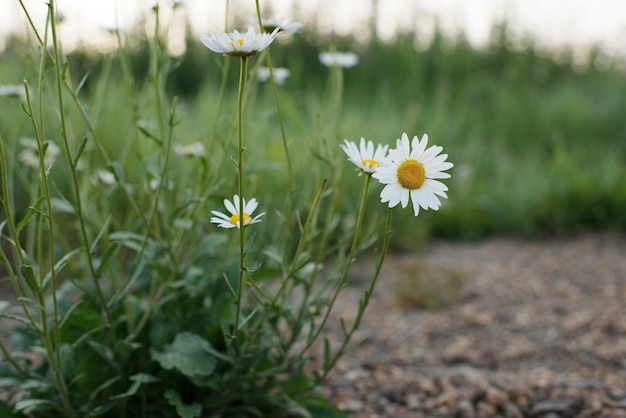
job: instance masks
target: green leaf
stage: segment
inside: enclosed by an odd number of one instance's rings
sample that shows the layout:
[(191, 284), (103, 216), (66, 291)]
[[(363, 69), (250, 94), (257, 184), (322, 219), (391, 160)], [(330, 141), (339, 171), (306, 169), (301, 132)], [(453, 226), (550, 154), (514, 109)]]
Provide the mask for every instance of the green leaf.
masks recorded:
[(330, 343), (328, 338), (324, 338), (324, 350), (323, 359), (324, 369), (326, 369), (330, 363), (331, 354)]
[(168, 389), (164, 394), (165, 399), (166, 398), (170, 405), (174, 406), (179, 417), (184, 418), (193, 418), (200, 417), (202, 413), (202, 407), (199, 403), (186, 404), (182, 403), (180, 396), (177, 392), (172, 389)]
[(90, 74), (88, 71), (83, 77), (79, 83), (74, 91), (74, 95), (77, 96), (78, 96), (81, 90)]
[(330, 404), (328, 400), (318, 395), (311, 395), (301, 400), (301, 404), (307, 408), (313, 418), (348, 418), (349, 415), (345, 412)]
[(244, 254), (247, 254), (248, 251), (256, 239), (257, 231), (255, 230), (248, 239), (246, 243), (245, 244), (244, 251), (243, 249)]
[(47, 409), (52, 408), (58, 411), (67, 412), (62, 410), (61, 410), (57, 404), (49, 400), (43, 399), (26, 399), (20, 401), (16, 404), (14, 409), (19, 412), (31, 413), (37, 411), (39, 407), (43, 406)]
[(100, 278), (103, 271), (107, 264), (109, 260), (112, 256), (119, 246), (117, 243), (114, 243), (108, 247), (105, 251), (97, 268), (96, 273), (96, 278)]
[(25, 281), (28, 286), (33, 292), (37, 292), (39, 289), (37, 281), (36, 281), (33, 268), (30, 265), (26, 264), (22, 264), (20, 268), (23, 277)]
[(73, 166), (75, 167), (77, 166), (78, 162), (84, 151), (87, 143), (88, 138), (86, 137), (84, 137), (81, 141), (76, 155), (73, 162)]
[(190, 377), (207, 376), (211, 375), (215, 369), (216, 363), (215, 356), (212, 354), (215, 350), (208, 341), (195, 334), (187, 332), (178, 333), (171, 345), (166, 346), (164, 353), (151, 349), (151, 355), (152, 359), (160, 364), (166, 370), (176, 369), (186, 376)]
[(41, 204), (44, 200), (43, 196), (36, 201), (34, 205), (30, 206), (29, 205), (29, 209), (27, 213), (24, 217), (18, 224), (16, 228), (16, 234), (18, 234), (33, 216), (37, 213), (41, 213), (40, 208)]
[(157, 137), (150, 132), (144, 127), (137, 123), (137, 127), (141, 133), (142, 133), (148, 138), (152, 140), (156, 143), (162, 148), (163, 144), (162, 140)]
[(123, 165), (118, 161), (112, 161), (108, 166), (115, 177), (117, 182), (122, 183), (126, 182), (125, 181), (125, 177)]
[(70, 202), (63, 198), (52, 198), (51, 200), (53, 208), (56, 212), (60, 213), (75, 214), (76, 212), (74, 207)]
[(110, 397), (111, 400), (131, 397), (137, 393), (142, 384), (147, 383), (152, 383), (158, 381), (159, 379), (149, 374), (141, 373), (130, 376), (130, 380), (134, 382), (133, 383), (126, 392), (116, 395)]
[[(77, 248), (64, 255), (64, 256), (55, 263), (55, 273), (58, 274), (65, 266), (73, 256), (80, 252), (80, 248)], [(51, 271), (49, 271), (44, 278), (42, 288), (44, 291), (47, 287), (51, 279)]]

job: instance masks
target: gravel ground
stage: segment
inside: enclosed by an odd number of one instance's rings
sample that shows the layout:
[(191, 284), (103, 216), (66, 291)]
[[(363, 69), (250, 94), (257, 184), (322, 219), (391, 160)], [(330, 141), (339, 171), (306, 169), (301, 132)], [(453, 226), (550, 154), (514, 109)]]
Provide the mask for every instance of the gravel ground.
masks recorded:
[[(336, 405), (348, 412), (350, 417), (546, 417), (626, 417), (626, 237), (604, 233), (541, 241), (498, 238), (476, 243), (429, 242), (418, 253), (388, 256), (376, 290), (355, 341), (360, 344), (339, 362), (330, 376), (325, 390)], [(372, 270), (371, 264), (359, 262), (351, 277), (351, 282), (341, 295), (326, 336), (334, 343), (340, 334), (339, 317), (351, 318)]]

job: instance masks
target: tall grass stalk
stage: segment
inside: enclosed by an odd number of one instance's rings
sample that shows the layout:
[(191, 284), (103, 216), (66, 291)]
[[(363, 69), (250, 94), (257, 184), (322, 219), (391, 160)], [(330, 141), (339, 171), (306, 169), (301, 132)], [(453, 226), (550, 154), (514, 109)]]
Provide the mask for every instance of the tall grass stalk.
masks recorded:
[(244, 206), (244, 175), (245, 171), (244, 164), (244, 129), (243, 100), (246, 82), (248, 57), (241, 57), (240, 62), (240, 72), (238, 94), (237, 98), (238, 132), (238, 156), (237, 163), (238, 175), (239, 213), (239, 268), (235, 302), (236, 306), (235, 318), (233, 326), (232, 339), (236, 339), (239, 329), (239, 324), (245, 283), (244, 279), (246, 267), (245, 262), (245, 253), (246, 237), (245, 228), (246, 222), (245, 217)]

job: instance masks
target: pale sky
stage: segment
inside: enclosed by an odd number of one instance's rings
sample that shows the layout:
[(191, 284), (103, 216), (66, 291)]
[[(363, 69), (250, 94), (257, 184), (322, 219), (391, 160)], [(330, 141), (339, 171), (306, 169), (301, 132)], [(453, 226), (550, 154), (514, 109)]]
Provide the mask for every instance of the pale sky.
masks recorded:
[[(479, 45), (487, 39), (491, 25), (506, 16), (510, 26), (517, 34), (530, 33), (550, 48), (568, 45), (588, 46), (600, 42), (611, 54), (624, 54), (626, 50), (626, 0), (378, 0), (378, 31), (383, 36), (389, 36), (398, 27), (429, 33), (437, 18), (446, 31), (453, 33), (463, 29), (472, 43)], [(71, 48), (79, 39), (83, 44), (94, 46), (112, 39), (102, 28), (130, 28), (139, 16), (148, 16), (151, 8), (158, 0), (56, 0), (57, 9), (66, 17), (60, 31), (66, 48)], [(314, 18), (321, 29), (357, 34), (366, 29), (372, 12), (372, 0), (260, 0), (262, 7), (271, 6), (275, 16), (295, 20), (294, 13)], [(226, 0), (185, 0), (182, 5), (197, 33), (224, 30)], [(0, 0), (0, 36), (11, 31), (26, 28), (26, 19), (18, 0)], [(47, 10), (46, 0), (22, 0), (38, 27), (42, 30)], [(162, 26), (177, 29), (183, 16), (179, 13), (178, 20), (172, 20), (170, 0), (160, 0)], [(230, 0), (230, 12), (245, 16), (253, 14), (255, 2), (251, 0)]]

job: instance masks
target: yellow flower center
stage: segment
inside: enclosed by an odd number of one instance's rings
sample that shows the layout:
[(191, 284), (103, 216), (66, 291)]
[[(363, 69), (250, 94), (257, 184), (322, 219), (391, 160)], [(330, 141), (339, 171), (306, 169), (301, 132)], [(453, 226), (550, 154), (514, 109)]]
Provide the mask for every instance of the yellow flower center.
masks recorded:
[[(233, 215), (232, 215), (230, 219), (231, 224), (236, 225), (239, 223), (240, 219), (240, 215), (241, 214), (237, 213)], [(248, 214), (244, 212), (243, 216), (244, 222), (243, 221), (244, 226), (248, 224), (251, 220), (251, 218)]]
[(231, 46), (235, 47), (234, 46), (235, 41), (236, 42), (240, 45), (239, 46), (243, 45), (244, 41), (244, 38), (238, 38), (235, 40), (231, 40), (230, 42)]
[(424, 184), (426, 177), (425, 169), (422, 163), (413, 159), (408, 159), (400, 164), (397, 170), (397, 176), (399, 184), (406, 189), (413, 190), (419, 189)]
[(363, 166), (367, 168), (369, 164), (369, 168), (372, 169), (380, 165), (376, 160), (370, 159), (363, 159), (362, 162)]

